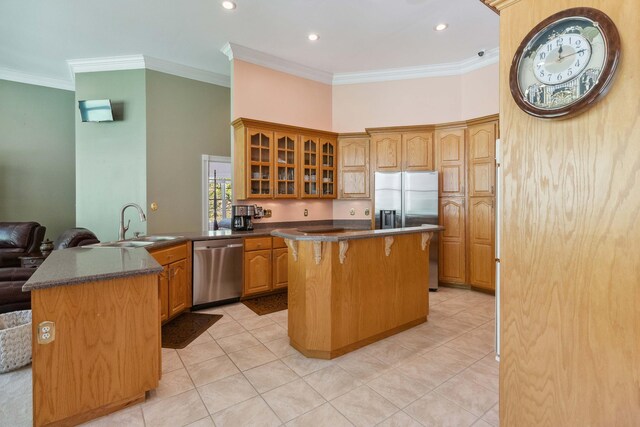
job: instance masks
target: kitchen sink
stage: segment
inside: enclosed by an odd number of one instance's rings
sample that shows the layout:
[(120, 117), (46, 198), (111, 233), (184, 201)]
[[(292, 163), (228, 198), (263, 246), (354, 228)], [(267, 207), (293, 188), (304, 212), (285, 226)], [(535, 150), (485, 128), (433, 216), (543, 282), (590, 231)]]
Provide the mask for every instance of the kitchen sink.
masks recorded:
[(133, 240), (135, 242), (150, 242), (155, 243), (153, 242), (169, 241), (177, 239), (183, 237), (181, 236), (155, 236), (151, 235), (153, 236), (142, 236), (138, 237)]
[(112, 242), (108, 242), (98, 243), (92, 245), (88, 245), (87, 247), (98, 248), (129, 248), (142, 247), (150, 245), (154, 243), (153, 241), (116, 241)]

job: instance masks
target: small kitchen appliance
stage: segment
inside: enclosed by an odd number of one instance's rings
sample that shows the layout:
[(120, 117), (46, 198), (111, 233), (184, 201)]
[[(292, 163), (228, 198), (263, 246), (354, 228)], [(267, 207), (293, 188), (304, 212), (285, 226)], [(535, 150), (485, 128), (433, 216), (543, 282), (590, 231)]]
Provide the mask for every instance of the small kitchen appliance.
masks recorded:
[(232, 230), (237, 231), (248, 231), (253, 230), (252, 219), (255, 215), (255, 205), (232, 205)]

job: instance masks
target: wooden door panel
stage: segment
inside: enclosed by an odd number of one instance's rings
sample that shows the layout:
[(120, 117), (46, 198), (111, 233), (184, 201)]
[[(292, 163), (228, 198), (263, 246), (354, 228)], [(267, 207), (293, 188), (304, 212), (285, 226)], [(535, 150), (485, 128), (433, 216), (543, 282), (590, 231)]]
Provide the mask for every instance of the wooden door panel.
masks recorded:
[(442, 259), (440, 269), (441, 271), (439, 279), (445, 282), (464, 283), (465, 279), (464, 250), (465, 252), (464, 244), (456, 241), (443, 241), (441, 244), (441, 257)]
[(163, 268), (163, 272), (160, 273), (158, 277), (159, 291), (161, 322), (166, 321), (169, 317), (169, 278), (170, 274), (169, 267), (165, 265)]
[(471, 199), (469, 209), (469, 254), (470, 258), (469, 269), (470, 281), (471, 285), (480, 287), (491, 290), (495, 289), (495, 251), (494, 247), (495, 235), (494, 203), (491, 197), (475, 198)]
[(368, 176), (364, 172), (352, 171), (343, 171), (342, 175), (343, 179), (342, 185), (343, 197), (346, 193), (351, 196), (356, 196), (365, 197), (368, 193), (368, 189), (366, 183), (368, 180)]
[(284, 248), (280, 249), (273, 249), (273, 288), (275, 289), (284, 288), (288, 286), (288, 249)]
[(189, 295), (187, 276), (187, 263), (185, 259), (169, 264), (169, 271), (170, 275), (169, 282), (169, 316), (171, 317), (187, 308), (189, 303), (188, 299)]
[(376, 152), (375, 156), (376, 162), (376, 170), (383, 171), (401, 171), (401, 134), (389, 134), (387, 135), (376, 135), (373, 139)]
[(404, 164), (404, 170), (410, 171), (413, 170), (433, 170), (433, 134), (430, 132), (423, 132), (421, 133), (406, 133), (402, 135), (402, 148), (403, 146), (402, 156)]
[(340, 144), (340, 155), (342, 158), (342, 167), (364, 167), (368, 165), (368, 153), (367, 146), (363, 142), (368, 142), (365, 140), (357, 140), (353, 141), (345, 141)]
[(495, 155), (495, 124), (491, 123), (492, 124), (478, 126), (469, 128), (470, 160), (493, 160)]
[(495, 167), (493, 162), (487, 162), (483, 163), (470, 164), (470, 196), (486, 196), (493, 195), (494, 191)]
[(271, 249), (267, 250), (263, 250), (248, 252), (245, 253), (245, 264), (244, 269), (245, 273), (244, 284), (244, 295), (248, 295), (261, 292), (269, 291), (272, 287), (272, 270)]
[(438, 157), (437, 164), (441, 173), (440, 188), (440, 195), (443, 197), (456, 197), (465, 195), (465, 171), (466, 167), (465, 160), (465, 129), (445, 129), (436, 131), (436, 142)]
[(464, 239), (465, 235), (464, 214), (464, 205), (462, 199), (455, 199), (453, 200), (443, 200), (441, 203), (441, 224), (446, 228), (441, 234), (442, 238), (459, 239)]

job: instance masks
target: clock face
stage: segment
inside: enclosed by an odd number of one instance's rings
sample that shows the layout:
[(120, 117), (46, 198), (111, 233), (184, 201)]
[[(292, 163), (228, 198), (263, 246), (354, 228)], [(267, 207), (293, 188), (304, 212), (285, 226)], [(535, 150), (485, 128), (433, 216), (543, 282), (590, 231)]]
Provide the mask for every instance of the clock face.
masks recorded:
[(574, 114), (587, 106), (603, 95), (611, 81), (617, 65), (619, 56), (619, 37), (615, 26), (607, 16), (595, 9), (578, 8), (568, 10), (555, 15), (542, 22), (526, 37), (515, 56), (511, 72), (511, 91), (518, 105), (528, 113), (538, 117), (560, 117)]

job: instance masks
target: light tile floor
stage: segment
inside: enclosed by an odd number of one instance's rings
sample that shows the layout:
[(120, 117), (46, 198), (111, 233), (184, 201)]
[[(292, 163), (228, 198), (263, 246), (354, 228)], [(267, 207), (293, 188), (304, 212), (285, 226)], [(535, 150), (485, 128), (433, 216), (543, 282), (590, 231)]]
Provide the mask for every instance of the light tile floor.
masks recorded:
[[(494, 358), (494, 297), (471, 291), (452, 288), (440, 288), (439, 292), (430, 294), (429, 322), (330, 361), (305, 358), (287, 343), (287, 311), (259, 316), (240, 303), (202, 311), (223, 314), (223, 318), (182, 351), (163, 349), (163, 376), (159, 387), (150, 393), (146, 402), (89, 423), (93, 426), (282, 426), (438, 426), (498, 426), (498, 365)], [(0, 376), (0, 426), (31, 426), (31, 368), (26, 368)]]

